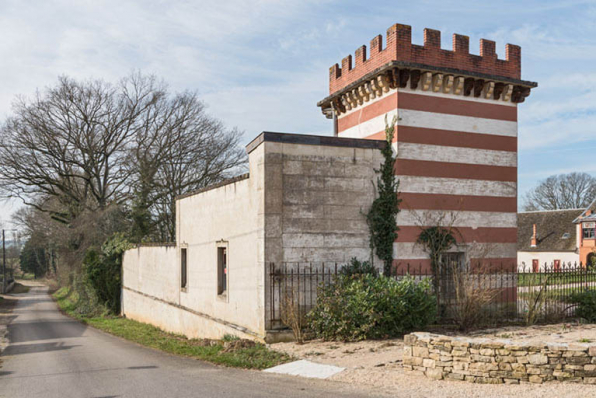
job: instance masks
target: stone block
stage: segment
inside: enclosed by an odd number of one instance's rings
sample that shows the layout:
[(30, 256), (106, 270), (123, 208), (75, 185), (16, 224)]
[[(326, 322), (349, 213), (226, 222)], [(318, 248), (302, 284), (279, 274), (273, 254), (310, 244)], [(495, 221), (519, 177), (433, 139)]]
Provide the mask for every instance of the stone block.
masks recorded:
[(466, 349), (463, 349), (458, 347), (454, 347), (452, 351), (451, 350), (451, 355), (455, 357), (463, 357), (468, 355), (468, 353)]
[(583, 383), (586, 384), (596, 384), (596, 377), (586, 377), (583, 379)]
[(412, 351), (412, 355), (415, 357), (428, 357), (429, 353), (429, 351), (427, 347), (424, 347), (414, 346)]
[(495, 353), (494, 349), (484, 348), (479, 350), (479, 354), (485, 356), (494, 356), (495, 354)]
[(577, 365), (581, 365), (588, 364), (591, 362), (591, 358), (587, 357), (570, 357), (572, 358), (567, 358), (567, 362), (568, 364)]
[(456, 373), (449, 373), (445, 375), (445, 378), (455, 380), (463, 380), (465, 379), (465, 375)]
[(548, 362), (548, 358), (546, 355), (542, 354), (536, 354), (532, 355), (529, 355), (528, 358), (530, 364), (536, 365), (547, 364)]
[(423, 359), (422, 366), (428, 368), (435, 368), (436, 366), (436, 361), (432, 359)]
[(520, 384), (520, 380), (516, 379), (512, 379), (504, 378), (503, 380), (505, 384)]
[(412, 356), (412, 347), (407, 345), (403, 347), (403, 357)]
[(489, 356), (475, 355), (471, 355), (472, 360), (475, 361), (480, 362), (489, 363), (494, 361), (494, 357)]
[(428, 369), (425, 373), (427, 377), (431, 378), (432, 379), (439, 380), (443, 379), (443, 371), (440, 369)]
[(512, 370), (512, 367), (510, 363), (499, 363), (499, 369), (501, 370), (508, 371)]
[(406, 334), (404, 337), (404, 344), (409, 345), (414, 345), (418, 339), (414, 333), (410, 333), (412, 334)]
[(541, 384), (543, 383), (543, 378), (537, 375), (533, 375), (529, 377), (529, 379), (530, 383)]
[(565, 371), (556, 370), (553, 372), (553, 376), (559, 378), (569, 378), (574, 376), (573, 373)]

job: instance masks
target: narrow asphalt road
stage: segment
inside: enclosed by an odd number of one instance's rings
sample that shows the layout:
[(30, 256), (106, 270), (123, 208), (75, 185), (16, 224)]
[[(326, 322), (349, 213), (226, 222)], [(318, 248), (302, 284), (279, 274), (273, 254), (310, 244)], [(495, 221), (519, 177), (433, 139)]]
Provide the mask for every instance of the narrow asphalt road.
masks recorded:
[(74, 397), (145, 397), (331, 397), (364, 397), (372, 394), (339, 383), (277, 375), (265, 374), (261, 372), (224, 368), (188, 358), (183, 358), (142, 347), (83, 325), (61, 314), (48, 294), (46, 287), (32, 287), (29, 292), (20, 296), (8, 329), (10, 343), (2, 355), (2, 362), (0, 369), (0, 397), (10, 398), (29, 397), (59, 398)]

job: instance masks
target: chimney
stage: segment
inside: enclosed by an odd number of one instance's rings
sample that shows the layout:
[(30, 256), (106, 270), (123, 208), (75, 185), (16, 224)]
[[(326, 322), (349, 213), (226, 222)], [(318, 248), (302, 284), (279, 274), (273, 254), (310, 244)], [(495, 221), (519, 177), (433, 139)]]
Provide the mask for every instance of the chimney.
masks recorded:
[(536, 224), (533, 224), (533, 234), (531, 240), (531, 247), (534, 248), (536, 247), (537, 243), (537, 231)]

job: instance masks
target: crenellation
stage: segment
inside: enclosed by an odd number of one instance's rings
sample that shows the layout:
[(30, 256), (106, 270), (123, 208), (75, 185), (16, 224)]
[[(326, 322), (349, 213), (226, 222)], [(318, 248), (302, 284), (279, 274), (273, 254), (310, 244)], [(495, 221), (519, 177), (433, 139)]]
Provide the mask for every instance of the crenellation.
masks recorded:
[(452, 40), (452, 50), (441, 50), (441, 32), (433, 29), (424, 28), (424, 46), (412, 44), (412, 33), (410, 25), (395, 24), (388, 29), (386, 35), (386, 48), (382, 46), (382, 35), (377, 35), (370, 42), (370, 54), (367, 59), (366, 49), (364, 45), (358, 48), (355, 53), (355, 64), (352, 64), (352, 54), (342, 60), (341, 68), (336, 64), (330, 68), (330, 94), (337, 92), (371, 72), (393, 61), (402, 61), (439, 68), (447, 68), (464, 72), (479, 73), (500, 77), (515, 79), (521, 79), (521, 47), (507, 43), (505, 59), (499, 59), (496, 52), (496, 42), (485, 39), (480, 39), (480, 55), (469, 54), (469, 36), (454, 34)]

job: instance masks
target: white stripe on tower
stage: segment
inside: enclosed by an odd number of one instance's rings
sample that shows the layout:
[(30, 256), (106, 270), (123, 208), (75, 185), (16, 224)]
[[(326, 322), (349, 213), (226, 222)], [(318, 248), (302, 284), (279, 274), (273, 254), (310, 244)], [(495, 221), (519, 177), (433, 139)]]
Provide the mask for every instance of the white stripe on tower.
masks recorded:
[(399, 192), (414, 193), (443, 194), (456, 195), (484, 196), (513, 197), (517, 197), (516, 186), (516, 182), (465, 179), (427, 177), (413, 176), (398, 176), (397, 177), (400, 181)]
[(505, 151), (483, 150), (481, 149), (419, 144), (400, 142), (397, 146), (398, 154), (398, 158), (402, 159), (419, 160), (442, 162), (490, 165), (494, 166), (517, 167), (517, 155), (515, 152)]
[(398, 117), (397, 125), (441, 130), (465, 132), (470, 133), (516, 137), (517, 135), (517, 122), (491, 119), (446, 114), (403, 109), (390, 111), (386, 114), (380, 115), (339, 132), (340, 137), (357, 138), (364, 138), (385, 130), (385, 118), (390, 121), (397, 115)]

